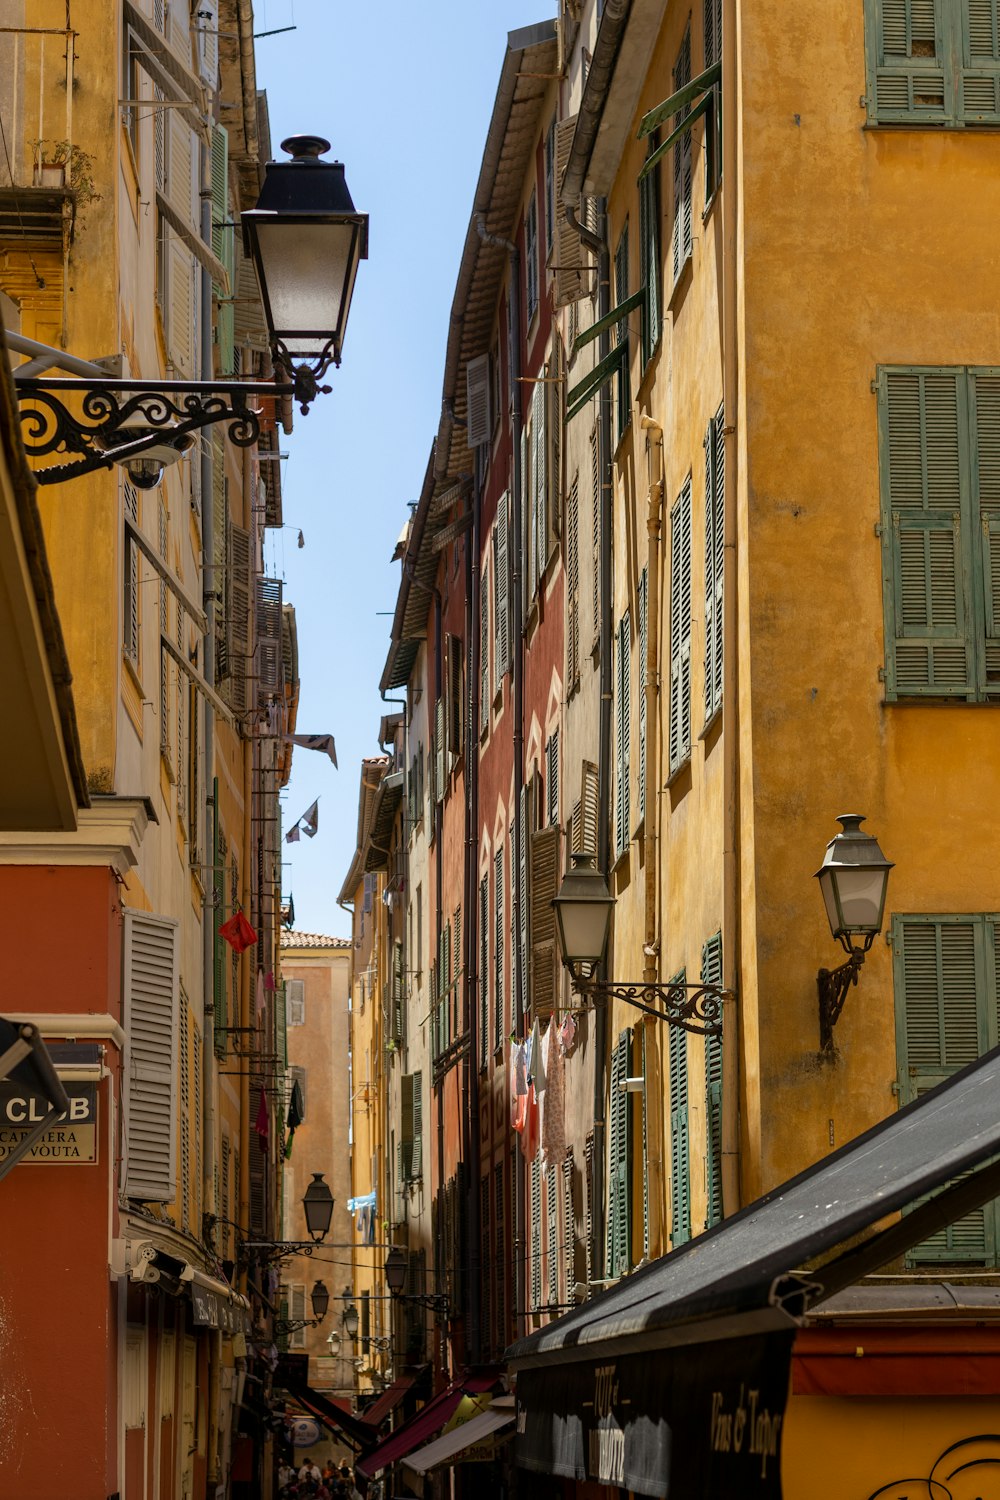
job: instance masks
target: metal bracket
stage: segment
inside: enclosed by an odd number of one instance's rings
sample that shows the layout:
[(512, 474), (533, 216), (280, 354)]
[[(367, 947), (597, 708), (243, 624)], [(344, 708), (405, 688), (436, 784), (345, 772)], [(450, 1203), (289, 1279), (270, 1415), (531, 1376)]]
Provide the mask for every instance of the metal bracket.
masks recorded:
[(577, 992), (586, 999), (606, 1001), (610, 999), (619, 1000), (640, 1010), (646, 1014), (692, 1033), (705, 1036), (721, 1035), (723, 1028), (723, 1003), (734, 998), (734, 992), (711, 984), (690, 984), (682, 982), (624, 982), (583, 979), (576, 982)]
[(820, 968), (817, 978), (819, 999), (820, 1051), (828, 1059), (832, 1060), (835, 1054), (833, 1030), (840, 1016), (850, 988), (858, 983), (858, 977), (865, 958), (865, 951), (853, 948), (847, 961), (833, 970)]

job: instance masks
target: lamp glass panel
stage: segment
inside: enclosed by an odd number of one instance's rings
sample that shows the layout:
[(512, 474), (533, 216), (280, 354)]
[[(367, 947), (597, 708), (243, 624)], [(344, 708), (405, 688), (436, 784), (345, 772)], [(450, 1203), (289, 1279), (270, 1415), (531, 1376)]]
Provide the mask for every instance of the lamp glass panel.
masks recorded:
[(348, 1337), (353, 1339), (357, 1335), (359, 1326), (359, 1315), (356, 1307), (352, 1305), (347, 1308), (344, 1317), (344, 1324), (346, 1333)]
[(261, 218), (256, 223), (260, 259), (274, 331), (292, 354), (303, 354), (320, 347), (339, 330), (346, 296), (349, 301), (354, 243), (359, 233), (355, 224), (284, 222), (276, 218), (273, 223)]
[(570, 901), (560, 904), (557, 909), (564, 954), (568, 960), (597, 963), (603, 954), (606, 942), (611, 903), (583, 901), (577, 902)]
[(880, 868), (860, 867), (851, 869), (840, 867), (835, 877), (839, 894), (844, 928), (848, 931), (877, 931), (880, 924), (886, 871)]
[(824, 867), (819, 876), (819, 882), (832, 935), (836, 937), (841, 928), (840, 916), (837, 909), (833, 871), (830, 867)]

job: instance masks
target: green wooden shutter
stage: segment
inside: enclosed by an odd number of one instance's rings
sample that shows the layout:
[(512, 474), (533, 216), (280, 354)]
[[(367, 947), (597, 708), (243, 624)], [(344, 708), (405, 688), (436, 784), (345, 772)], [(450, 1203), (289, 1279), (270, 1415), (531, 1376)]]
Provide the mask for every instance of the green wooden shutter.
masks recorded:
[(639, 744), (638, 789), (639, 818), (644, 819), (646, 802), (646, 759), (647, 725), (646, 691), (648, 635), (648, 570), (644, 567), (640, 576), (638, 589), (639, 637)]
[(606, 1277), (617, 1277), (628, 1274), (631, 1267), (631, 1163), (632, 1145), (630, 1097), (621, 1086), (629, 1075), (632, 1040), (631, 1030), (626, 1028), (619, 1036), (612, 1055), (609, 1109), (609, 1148), (608, 1181), (609, 1207), (607, 1226)]
[[(706, 1164), (706, 1228), (721, 1221), (723, 1215), (722, 1192), (722, 1099), (723, 1055), (721, 1034), (707, 1036), (705, 1040), (706, 1138), (705, 1160)], [(704, 983), (722, 986), (722, 941), (720, 933), (713, 936), (703, 947), (701, 977)]]
[(888, 697), (917, 696), (975, 697), (975, 666), (973, 645), (971, 539), (962, 518), (968, 504), (970, 458), (966, 376), (962, 370), (881, 370), (879, 376), (884, 595), (885, 599)]
[[(692, 220), (692, 153), (691, 130), (687, 129), (673, 147), (673, 196), (672, 263), (673, 279), (675, 284), (692, 252), (693, 243)], [(673, 72), (673, 89), (675, 94), (691, 81), (691, 51), (690, 24), (688, 24)], [(678, 123), (684, 120), (692, 109), (689, 102), (678, 113)]]
[(643, 1088), (641, 1097), (642, 1199), (643, 1225), (643, 1258), (648, 1257), (650, 1250), (649, 1140), (649, 1103), (650, 1091), (648, 1033), (648, 1026), (642, 1025), (636, 1029), (635, 1045), (638, 1052), (639, 1073), (643, 1080)]
[(560, 829), (558, 825), (548, 825), (532, 834), (530, 843), (531, 961), (530, 988), (530, 1011), (533, 1019), (544, 1019), (552, 1014), (557, 995), (558, 973), (554, 911), (552, 903), (556, 895), (560, 876), (559, 847)]
[[(896, 916), (892, 925), (897, 1045), (900, 1097), (904, 1103), (920, 1097), (997, 1043), (996, 959), (996, 923), (980, 916)], [(995, 1205), (985, 1206), (936, 1234), (908, 1253), (911, 1262), (992, 1262), (995, 1255)]]
[(691, 481), (689, 477), (671, 511), (670, 688), (669, 769), (672, 774), (689, 758), (691, 750)]
[(983, 602), (983, 635), (979, 657), (979, 687), (983, 694), (1000, 694), (1000, 372), (974, 371), (971, 376), (970, 398), (973, 412), (973, 518), (978, 520), (978, 543), (980, 552)]
[(962, 120), (967, 124), (987, 123), (992, 124), (1000, 123), (1000, 0), (962, 0), (962, 57), (960, 111)]
[(286, 984), (282, 983), (275, 986), (274, 993), (275, 997), (274, 1006), (275, 1051), (282, 1068), (287, 1068), (288, 1063), (287, 1050)]
[[(672, 1246), (676, 1247), (687, 1242), (691, 1235), (687, 1034), (682, 1028), (669, 1027), (669, 1094), (670, 1110)], [(684, 982), (685, 976), (683, 972), (675, 977), (677, 982)]]
[(707, 723), (721, 706), (723, 682), (723, 631), (724, 609), (723, 589), (724, 549), (724, 415), (721, 405), (718, 412), (708, 423), (705, 440), (706, 477), (705, 488), (705, 532), (704, 545), (705, 567), (705, 718)]
[[(646, 292), (645, 313), (642, 324), (643, 367), (649, 361), (660, 339), (660, 280), (661, 272), (659, 167), (656, 166), (639, 180), (640, 246), (640, 283)], [(655, 150), (659, 143), (659, 135), (655, 132), (649, 137), (648, 154)]]
[[(619, 440), (629, 424), (631, 416), (630, 375), (628, 347), (628, 321), (626, 317), (620, 319), (616, 326), (616, 347), (624, 351), (617, 367), (616, 384), (616, 433)], [(629, 224), (626, 218), (615, 254), (614, 272), (615, 280), (615, 301), (616, 307), (625, 302), (629, 294)]]
[(953, 115), (952, 86), (945, 60), (950, 50), (948, 21), (952, 0), (866, 0), (867, 97), (869, 118), (883, 123), (908, 122), (944, 123)]
[(628, 846), (630, 831), (630, 683), (631, 679), (630, 668), (631, 627), (629, 610), (624, 612), (618, 627), (616, 649), (616, 793), (615, 853), (617, 857), (623, 854)]
[(398, 1182), (401, 1187), (411, 1180), (412, 1172), (413, 1128), (413, 1074), (404, 1074), (401, 1079), (401, 1113), (400, 1136), (397, 1151)]

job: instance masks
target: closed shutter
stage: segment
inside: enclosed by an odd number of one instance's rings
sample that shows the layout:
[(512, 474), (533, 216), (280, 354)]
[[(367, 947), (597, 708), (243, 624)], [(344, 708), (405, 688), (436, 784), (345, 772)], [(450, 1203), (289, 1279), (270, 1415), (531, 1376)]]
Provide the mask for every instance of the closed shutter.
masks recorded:
[(236, 264), (234, 227), (230, 221), (228, 190), (228, 132), (224, 127), (215, 125), (211, 129), (212, 249), (216, 257), (226, 266), (233, 295), (229, 295), (225, 289), (213, 282), (213, 292), (217, 302), (215, 335), (218, 348), (218, 368), (220, 374), (232, 374), (234, 365), (235, 309), (234, 297), (239, 294), (236, 282)]
[(546, 744), (546, 780), (547, 802), (547, 821), (551, 824), (559, 823), (559, 730), (555, 729)]
[(616, 722), (616, 773), (615, 850), (616, 857), (620, 857), (628, 847), (630, 832), (630, 777), (631, 773), (630, 674), (631, 624), (627, 610), (619, 623), (615, 654), (616, 681), (615, 700)]
[[(555, 306), (560, 307), (576, 302), (590, 289), (590, 264), (588, 255), (577, 234), (568, 222), (563, 211), (557, 211), (553, 251), (556, 263), (551, 268), (555, 273)], [(559, 200), (560, 188), (568, 163), (577, 119), (576, 115), (555, 123), (555, 173), (556, 199)]]
[(579, 473), (574, 477), (567, 499), (566, 547), (567, 595), (567, 687), (571, 691), (579, 684), (580, 674), (579, 564)]
[(481, 576), (480, 583), (480, 733), (488, 729), (490, 708), (489, 673), (489, 609), (488, 576)]
[(490, 357), (488, 353), (473, 358), (468, 362), (466, 374), (467, 382), (467, 430), (466, 437), (468, 448), (473, 449), (489, 441), (491, 434), (490, 373)]
[(503, 677), (511, 667), (509, 574), (510, 568), (509, 544), (510, 516), (506, 492), (499, 502), (496, 532), (497, 542), (495, 561), (495, 606), (497, 618), (495, 624), (497, 660), (496, 671), (498, 688)]
[(648, 674), (647, 654), (648, 650), (648, 569), (644, 567), (640, 576), (638, 590), (639, 636), (639, 682), (638, 686), (639, 704), (639, 745), (638, 788), (639, 820), (644, 819), (646, 802), (646, 770), (647, 720), (646, 685)]
[(600, 450), (598, 429), (595, 424), (590, 440), (592, 495), (593, 506), (592, 515), (592, 536), (593, 582), (592, 594), (593, 614), (593, 634), (596, 642), (600, 632), (601, 517), (601, 505), (602, 501), (600, 463), (599, 458)]
[(435, 706), (435, 772), (436, 796), (438, 801), (443, 800), (447, 781), (446, 766), (445, 703), (444, 697), (439, 697)]
[(275, 986), (274, 995), (274, 1014), (275, 1052), (282, 1068), (286, 1068), (288, 1060), (287, 1053), (287, 993), (285, 984), (280, 984)]
[[(673, 147), (673, 196), (672, 263), (673, 279), (675, 284), (692, 252), (692, 151), (691, 130), (687, 129)], [(673, 70), (673, 92), (679, 92), (691, 79), (691, 47), (689, 23)], [(688, 103), (678, 112), (677, 123), (681, 123), (690, 112), (691, 107)]]
[(1000, 123), (1000, 0), (962, 0), (962, 27), (963, 63), (961, 78), (960, 115), (966, 124)]
[(717, 415), (709, 421), (705, 438), (705, 649), (705, 718), (708, 723), (721, 705), (723, 676), (723, 575), (724, 553), (724, 472), (723, 409), (721, 405)]
[(542, 379), (534, 384), (532, 399), (532, 482), (533, 490), (532, 593), (540, 587), (548, 553), (548, 442), (546, 420), (547, 411), (546, 388)]
[(479, 977), (480, 991), (479, 1026), (480, 1031), (479, 1044), (479, 1064), (481, 1069), (486, 1069), (488, 1058), (489, 1034), (489, 909), (488, 874), (484, 874), (480, 880), (479, 895), (479, 926), (480, 949)]
[(976, 688), (970, 625), (971, 538), (962, 523), (963, 493), (967, 493), (969, 469), (967, 382), (962, 371), (881, 370), (879, 377), (882, 457), (883, 560), (886, 615), (888, 696), (972, 696)]
[(463, 744), (464, 693), (463, 688), (463, 642), (458, 636), (447, 636), (447, 680), (448, 684), (447, 707), (447, 744), (453, 763), (461, 756)]
[[(706, 1228), (721, 1221), (723, 1212), (722, 1195), (722, 1080), (723, 1054), (721, 1033), (705, 1037), (706, 1137), (705, 1159), (706, 1165)], [(719, 932), (703, 946), (701, 976), (702, 982), (718, 986), (722, 985), (722, 940)]]
[(574, 1284), (577, 1279), (576, 1246), (576, 1229), (574, 1203), (574, 1163), (573, 1148), (569, 1147), (561, 1165), (562, 1181), (562, 1244), (565, 1276), (566, 1302), (574, 1301)]
[(128, 1196), (145, 1201), (172, 1202), (175, 1196), (176, 1142), (174, 1123), (174, 1098), (176, 1086), (178, 1012), (178, 924), (172, 919), (127, 910), (125, 917), (125, 944), (124, 1003), (128, 1052), (126, 1192)]
[(952, 86), (945, 60), (950, 49), (948, 13), (955, 9), (951, 0), (866, 0), (869, 116), (883, 123), (912, 122), (943, 123), (953, 113)]
[[(997, 1044), (997, 947), (1000, 925), (995, 918), (976, 915), (931, 917), (895, 915), (892, 926), (900, 1099), (907, 1103), (936, 1086)], [(908, 1252), (910, 1262), (970, 1262), (993, 1264), (996, 1252), (996, 1202), (976, 1210)]]
[(722, 0), (704, 0), (704, 66), (706, 70), (722, 58)]
[(247, 708), (247, 673), (250, 655), (251, 559), (250, 533), (247, 529), (231, 524), (229, 534), (228, 601), (228, 654), (229, 676), (228, 693), (230, 705), (236, 713), (244, 713)]
[(282, 665), (281, 646), (283, 586), (281, 580), (258, 577), (256, 581), (256, 698), (258, 706), (264, 707), (268, 699), (280, 695), (282, 684)]
[(598, 770), (596, 765), (587, 761), (583, 761), (581, 778), (582, 852), (590, 854), (596, 858), (598, 851), (599, 821), (598, 786)]
[(495, 1236), (494, 1288), (496, 1335), (496, 1347), (502, 1351), (509, 1342), (507, 1335), (506, 1301), (507, 1251), (505, 1236), (506, 1216), (504, 1164), (500, 1162), (494, 1167), (494, 1214)]
[[(660, 336), (660, 278), (661, 274), (660, 219), (660, 172), (657, 164), (639, 182), (640, 240), (640, 284), (646, 291), (645, 314), (642, 325), (643, 367), (648, 362), (657, 346)], [(647, 155), (657, 150), (660, 136), (655, 131), (649, 139)]]
[(219, 60), (219, 48), (218, 44), (219, 24), (218, 0), (201, 0), (197, 13), (198, 60), (200, 77), (210, 90), (214, 91), (218, 82)]
[[(301, 1283), (292, 1283), (289, 1288), (289, 1318), (294, 1321), (304, 1321), (306, 1317), (306, 1292), (305, 1285)], [(289, 1339), (289, 1348), (293, 1350), (301, 1350), (305, 1348), (305, 1328), (298, 1328), (291, 1332)]]
[(403, 946), (401, 941), (395, 940), (392, 946), (391, 995), (392, 1010), (391, 1015), (392, 1037), (401, 1047), (405, 1041), (405, 1004)]
[(670, 687), (669, 768), (672, 774), (690, 757), (691, 748), (691, 481), (689, 477), (671, 512)]
[(505, 935), (504, 912), (504, 867), (503, 846), (494, 853), (494, 913), (495, 917), (494, 958), (495, 973), (494, 990), (494, 1050), (499, 1052), (503, 1044), (505, 1020), (504, 959)]
[[(669, 1090), (670, 1112), (672, 1238), (673, 1248), (688, 1242), (691, 1234), (689, 1139), (687, 1033), (679, 1027), (669, 1027)], [(676, 977), (677, 982), (684, 982), (685, 976), (683, 972)]]
[(546, 1173), (547, 1266), (547, 1289), (549, 1306), (553, 1306), (559, 1302), (559, 1278), (558, 1231), (559, 1209), (557, 1186), (557, 1174), (555, 1164), (549, 1164)]
[(412, 1133), (411, 1176), (413, 1180), (420, 1180), (422, 1176), (422, 1071), (412, 1075)]
[(648, 1043), (648, 1026), (642, 1025), (636, 1029), (635, 1046), (638, 1053), (639, 1073), (643, 1080), (643, 1086), (641, 1098), (642, 1198), (643, 1222), (643, 1258), (648, 1257), (651, 1244), (650, 1221), (649, 1103), (651, 1091), (651, 1082), (649, 1074), (650, 1061)]
[(530, 1310), (540, 1309), (541, 1301), (541, 1172), (539, 1156), (537, 1152), (531, 1164), (530, 1181), (531, 1294)]
[(627, 1027), (619, 1036), (612, 1055), (609, 1109), (609, 1146), (608, 1179), (609, 1207), (607, 1226), (606, 1276), (617, 1277), (628, 1274), (631, 1268), (631, 1166), (632, 1144), (630, 1096), (622, 1087), (630, 1071), (632, 1032)]
[(976, 371), (971, 376), (974, 493), (973, 522), (978, 518), (981, 555), (984, 614), (979, 687), (984, 694), (1000, 694), (1000, 374)]
[(182, 985), (179, 997), (179, 1045), (180, 1053), (179, 1066), (180, 1088), (179, 1112), (180, 1164), (179, 1177), (181, 1216), (181, 1227), (189, 1231), (191, 1227), (191, 1198), (192, 1176), (191, 1147), (191, 1087), (190, 1006)]
[(594, 1277), (595, 1262), (594, 1253), (600, 1248), (594, 1245), (593, 1209), (594, 1201), (594, 1161), (595, 1139), (594, 1132), (590, 1130), (585, 1137), (584, 1184), (584, 1230), (585, 1240), (584, 1247), (585, 1279), (588, 1299)]
[[(140, 670), (139, 629), (139, 580), (138, 549), (126, 532), (124, 540), (123, 597), (123, 651), (134, 667)], [(139, 524), (138, 491), (129, 480), (123, 479), (123, 502), (125, 518), (138, 530)]]
[(521, 1016), (527, 1013), (529, 1002), (528, 980), (529, 958), (529, 892), (528, 875), (530, 862), (528, 841), (530, 822), (528, 814), (530, 793), (529, 786), (521, 788), (519, 803), (518, 929), (519, 951), (519, 993), (518, 1000)]
[(559, 825), (550, 825), (532, 834), (530, 847), (531, 959), (530, 1008), (533, 1019), (544, 1019), (551, 1015), (556, 999), (557, 968), (555, 949), (555, 923), (552, 902), (556, 894), (559, 874)]
[(286, 981), (287, 1003), (287, 1025), (292, 1026), (299, 1026), (305, 1023), (305, 984), (303, 979), (290, 979)]
[(401, 1187), (411, 1180), (414, 1135), (413, 1124), (413, 1090), (414, 1074), (404, 1074), (401, 1079), (401, 1114), (400, 1135), (397, 1154), (398, 1182)]
[[(625, 348), (625, 353), (618, 363), (616, 378), (616, 433), (619, 440), (629, 423), (631, 414), (630, 371), (628, 348), (628, 317), (620, 319), (616, 326), (616, 346)], [(626, 218), (615, 254), (614, 272), (615, 288), (615, 306), (621, 305), (629, 296), (629, 224)]]

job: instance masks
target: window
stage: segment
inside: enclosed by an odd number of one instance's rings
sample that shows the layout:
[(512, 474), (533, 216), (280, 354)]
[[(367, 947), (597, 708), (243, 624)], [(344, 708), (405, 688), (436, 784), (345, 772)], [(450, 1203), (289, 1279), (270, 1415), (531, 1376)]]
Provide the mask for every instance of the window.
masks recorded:
[[(661, 329), (660, 295), (661, 255), (660, 228), (660, 169), (656, 164), (639, 182), (640, 262), (640, 283), (646, 290), (646, 307), (642, 325), (642, 362), (644, 369), (659, 342)], [(659, 146), (659, 132), (654, 132), (649, 138), (647, 155), (651, 155)]]
[(722, 0), (704, 0), (704, 65), (706, 69), (722, 59)]
[[(670, 1117), (671, 1183), (671, 1241), (674, 1248), (687, 1242), (691, 1236), (689, 1139), (687, 1034), (677, 1026), (669, 1028), (669, 1095)], [(686, 976), (682, 970), (671, 982), (684, 983)]]
[(556, 143), (556, 123), (554, 117), (545, 137), (544, 159), (545, 177), (545, 232), (547, 257), (551, 257), (553, 247), (555, 220), (555, 165)]
[[(628, 321), (626, 316), (617, 323), (616, 334), (616, 345), (625, 347), (626, 352), (618, 363), (616, 377), (616, 434), (619, 441), (629, 424), (631, 415), (630, 376), (628, 351)], [(616, 249), (614, 267), (615, 289), (615, 305), (619, 306), (629, 296), (629, 226), (626, 220)]]
[(721, 706), (723, 689), (723, 636), (724, 608), (723, 591), (724, 542), (724, 411), (720, 404), (718, 412), (709, 422), (705, 439), (706, 478), (705, 483), (705, 689), (704, 698), (706, 723), (710, 721)]
[(605, 1276), (612, 1277), (627, 1275), (631, 1268), (631, 1224), (632, 1096), (623, 1089), (624, 1081), (629, 1076), (632, 1046), (632, 1030), (627, 1028), (620, 1033), (612, 1055), (609, 1110), (608, 1211)]
[[(673, 198), (672, 263), (673, 279), (676, 283), (692, 253), (692, 147), (690, 130), (686, 130), (675, 144), (673, 154)], [(689, 23), (673, 71), (673, 89), (675, 94), (691, 81), (691, 44)], [(691, 107), (688, 103), (678, 113), (678, 123), (687, 117)]]
[[(723, 1054), (721, 1033), (705, 1037), (706, 1140), (705, 1151), (706, 1183), (706, 1228), (721, 1221), (723, 1212), (722, 1193), (722, 1082)], [(706, 984), (722, 986), (722, 933), (717, 933), (702, 948), (701, 981)]]
[(489, 725), (490, 695), (489, 646), (489, 592), (488, 569), (484, 565), (480, 579), (480, 699), (479, 712), (480, 734), (485, 733)]
[(630, 777), (631, 763), (630, 668), (631, 631), (629, 610), (624, 612), (616, 632), (615, 661), (616, 765), (615, 824), (615, 857), (620, 857), (628, 847), (630, 831)]
[(865, 0), (868, 117), (871, 122), (957, 126), (1000, 123), (1000, 14), (995, 0)]
[(1000, 696), (1000, 373), (989, 369), (881, 369), (878, 376), (887, 698), (946, 697), (977, 701)]
[(299, 1026), (305, 1023), (305, 985), (303, 979), (288, 979), (286, 983), (286, 1013), (288, 1026)]
[(401, 1079), (401, 1134), (398, 1146), (398, 1174), (401, 1185), (420, 1180), (422, 1176), (422, 1072), (403, 1075)]
[(558, 823), (559, 819), (559, 732), (556, 728), (546, 743), (546, 779), (547, 821), (550, 825)]
[(530, 1010), (533, 1019), (544, 1019), (552, 1014), (558, 988), (559, 966), (556, 960), (554, 911), (552, 902), (557, 893), (559, 877), (559, 839), (561, 830), (557, 824), (550, 824), (530, 834), (529, 879), (531, 962), (530, 989)]
[(176, 1080), (179, 989), (178, 970), (178, 928), (175, 920), (129, 910), (125, 916), (125, 960), (124, 993), (128, 1042), (126, 1118), (127, 1159), (126, 1193), (142, 1201), (172, 1202), (175, 1196), (176, 1142), (174, 1099)]
[(690, 690), (691, 622), (691, 481), (689, 476), (671, 512), (670, 687), (669, 770), (671, 775), (689, 759), (691, 751), (691, 694)]
[[(140, 625), (138, 548), (129, 536), (126, 528), (124, 551), (123, 606), (123, 651), (132, 666), (138, 671), (140, 664)], [(127, 480), (123, 480), (124, 513), (126, 521), (138, 530), (139, 524), (139, 511), (138, 490)]]
[(526, 321), (529, 325), (538, 307), (539, 285), (537, 216), (537, 199), (535, 191), (532, 191), (525, 220), (525, 275), (526, 297)]
[[(997, 976), (1000, 971), (1000, 915), (895, 915), (892, 920), (893, 976), (896, 1017), (898, 1087), (901, 1104), (911, 1102), (998, 1044)], [(908, 1253), (910, 1263), (958, 1263), (995, 1264), (1000, 1232), (996, 1200), (942, 1230)]]

